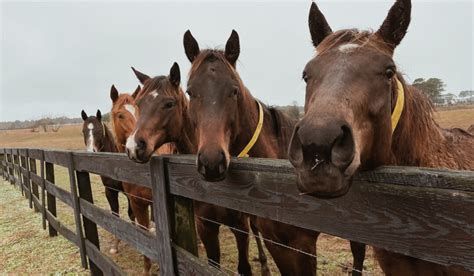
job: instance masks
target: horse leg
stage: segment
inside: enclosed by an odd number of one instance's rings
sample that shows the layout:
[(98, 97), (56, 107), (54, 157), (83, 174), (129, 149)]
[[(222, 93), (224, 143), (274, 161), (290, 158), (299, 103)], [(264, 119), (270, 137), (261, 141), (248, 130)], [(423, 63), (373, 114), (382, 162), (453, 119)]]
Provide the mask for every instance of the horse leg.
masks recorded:
[(264, 276), (270, 276), (271, 274), (270, 270), (268, 266), (268, 261), (260, 238), (259, 233), (254, 224), (250, 220), (250, 226), (255, 237), (256, 242), (259, 256), (258, 256), (261, 267), (261, 275)]
[(133, 222), (131, 223), (135, 223), (135, 216), (133, 212), (130, 200), (128, 196), (127, 195), (128, 207), (128, 215), (129, 219)]
[[(149, 204), (143, 200), (136, 198), (131, 199), (131, 200), (133, 211), (135, 215), (137, 222), (138, 226), (141, 227), (146, 228), (148, 231), (150, 219), (149, 218), (148, 206)], [(144, 274), (146, 275), (150, 275), (151, 263), (150, 259), (148, 257), (144, 256)]]
[[(113, 190), (106, 187), (105, 190), (106, 197), (107, 199), (113, 215), (119, 217), (119, 206), (118, 195), (118, 191)], [(112, 254), (116, 254), (118, 251), (118, 247), (120, 240), (115, 236), (114, 235), (111, 248), (109, 252)]]
[(233, 226), (238, 229), (231, 229), (235, 237), (237, 245), (239, 258), (238, 265), (238, 269), (239, 275), (252, 275), (251, 267), (248, 259), (249, 249), (249, 232), (248, 219), (244, 218), (238, 220), (238, 224)]
[(150, 204), (151, 210), (151, 216), (150, 231), (151, 232), (155, 233), (156, 231), (156, 227), (154, 219), (154, 213), (153, 204)]
[[(287, 245), (288, 247), (283, 246), (277, 243), (283, 243), (280, 241), (276, 240), (272, 243), (272, 238), (264, 236), (265, 240), (264, 241), (266, 246), (273, 258), (279, 270), (281, 275), (287, 276), (296, 275), (316, 275), (316, 268), (317, 264), (316, 255), (316, 241), (318, 233), (314, 233), (311, 235), (304, 234), (296, 229), (287, 232), (294, 236)], [(305, 254), (299, 251), (302, 251), (309, 254)]]
[(220, 268), (220, 256), (219, 233), (219, 229), (220, 225), (208, 222), (198, 221), (197, 226), (198, 233), (199, 237), (204, 245), (208, 259), (208, 264), (213, 267)]
[(354, 241), (350, 241), (350, 245), (353, 257), (353, 265), (352, 276), (358, 276), (362, 275), (363, 267), (363, 263), (365, 258), (366, 246), (365, 244), (359, 243)]

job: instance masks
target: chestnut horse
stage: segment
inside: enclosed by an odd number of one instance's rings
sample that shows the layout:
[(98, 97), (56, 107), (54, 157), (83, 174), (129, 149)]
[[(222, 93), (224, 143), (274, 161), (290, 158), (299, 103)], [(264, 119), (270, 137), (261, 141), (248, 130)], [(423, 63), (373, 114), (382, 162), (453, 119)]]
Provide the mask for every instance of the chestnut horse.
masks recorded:
[[(337, 31), (333, 33), (324, 16), (314, 2), (311, 6), (309, 20), (310, 33), (317, 55), (306, 64), (303, 75), (306, 85), (305, 117), (295, 127), (289, 149), (289, 158), (296, 169), (299, 189), (304, 193), (319, 197), (338, 197), (344, 195), (350, 188), (352, 175), (359, 170), (365, 170), (384, 165), (416, 166), (462, 170), (474, 170), (474, 137), (463, 130), (457, 129), (448, 130), (440, 128), (433, 118), (431, 104), (424, 94), (412, 86), (407, 85), (393, 61), (393, 52), (405, 35), (410, 22), (411, 10), (411, 0), (398, 0), (390, 10), (382, 25), (376, 32), (360, 31), (353, 29)], [(445, 266), (387, 251), (380, 248), (374, 248), (379, 263), (386, 275), (472, 275), (460, 268)]]
[[(240, 51), (240, 44), (237, 32), (233, 31), (225, 46), (225, 51), (215, 50), (200, 50), (197, 42), (188, 30), (184, 36), (184, 46), (186, 55), (192, 64), (187, 85), (187, 92), (190, 98), (189, 115), (192, 123), (195, 127), (198, 144), (197, 153), (197, 165), (198, 171), (207, 181), (219, 181), (225, 178), (229, 166), (230, 156), (245, 156), (287, 159), (287, 151), (290, 135), (295, 123), (282, 113), (274, 108), (267, 107), (254, 98), (244, 85), (235, 68)], [(316, 241), (319, 233), (278, 222), (262, 218), (251, 216), (251, 222), (264, 237), (266, 246), (272, 255), (282, 275), (316, 275)], [(352, 242), (357, 270), (362, 270), (362, 265), (365, 254), (365, 245)], [(301, 254), (301, 250), (309, 254)], [(359, 273), (354, 269), (355, 274)]]
[[(118, 90), (112, 84), (110, 95), (113, 105), (111, 112), (111, 116), (112, 120), (119, 152), (125, 152), (125, 146), (126, 140), (131, 134), (134, 129), (140, 113), (138, 107), (135, 102), (135, 98), (140, 94), (140, 86), (138, 86), (134, 93), (130, 95), (126, 93), (119, 94)], [(130, 183), (123, 182), (123, 188), (130, 200), (132, 209), (136, 217), (138, 224), (146, 229), (150, 228), (150, 218), (148, 209), (151, 205), (152, 199), (152, 190), (148, 188)], [(156, 151), (157, 154), (169, 154), (173, 152), (172, 148), (168, 145), (166, 145)], [(144, 255), (144, 266), (145, 274), (149, 273), (151, 266), (150, 260)]]
[[(102, 116), (100, 110), (97, 110), (96, 116), (88, 116), (83, 109), (81, 115), (84, 122), (82, 130), (85, 145), (88, 152), (117, 152), (116, 146), (112, 135), (106, 126), (102, 121)], [(124, 192), (122, 182), (106, 177), (100, 175), (102, 183), (105, 187), (105, 191), (106, 197), (112, 212), (114, 215), (119, 216), (119, 204), (118, 195), (119, 191)], [(115, 237), (109, 253), (114, 254), (118, 252), (119, 239)], [(130, 200), (128, 200), (128, 215), (132, 222), (135, 218), (131, 207)]]
[[(134, 132), (134, 136), (127, 145), (137, 145), (126, 149), (130, 158), (139, 162), (148, 162), (154, 150), (165, 143), (174, 143), (179, 153), (184, 154), (196, 153), (197, 146), (193, 127), (190, 122), (187, 112), (188, 101), (180, 86), (180, 73), (179, 66), (175, 63), (172, 67), (168, 77), (162, 76), (151, 78), (147, 75), (133, 69), (137, 77), (144, 86), (142, 94), (143, 98), (137, 103), (140, 110), (140, 116)], [(205, 218), (234, 227), (240, 230), (248, 232), (248, 217), (238, 212), (202, 202), (195, 201), (194, 206), (198, 234), (204, 246), (211, 265), (220, 267), (220, 251), (218, 235), (220, 226), (200, 218)], [(251, 275), (251, 270), (248, 258), (248, 236), (239, 231), (233, 230), (238, 246), (239, 257), (238, 272), (243, 275)], [(259, 249), (259, 258), (262, 265), (262, 275), (269, 275), (266, 257), (259, 239), (257, 239), (257, 245)]]

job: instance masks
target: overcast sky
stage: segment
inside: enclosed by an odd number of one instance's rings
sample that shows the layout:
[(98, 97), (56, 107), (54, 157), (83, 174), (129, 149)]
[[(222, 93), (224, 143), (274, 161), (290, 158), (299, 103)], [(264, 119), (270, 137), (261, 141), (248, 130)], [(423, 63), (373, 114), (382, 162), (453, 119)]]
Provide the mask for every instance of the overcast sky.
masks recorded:
[[(219, 46), (223, 47), (233, 28), (240, 34), (241, 50), (238, 69), (244, 82), (253, 94), (267, 104), (286, 105), (295, 100), (302, 105), (304, 100), (304, 83), (301, 79), (302, 68), (314, 53), (306, 21), (311, 1), (265, 2), (258, 1), (244, 2), (75, 2), (9, 2), (1, 1), (1, 72), (0, 121), (34, 119), (45, 115), (78, 117), (83, 108), (90, 114), (99, 108), (105, 113), (110, 110), (109, 88), (114, 83), (121, 93), (133, 91), (138, 83), (130, 68), (131, 65), (150, 75), (167, 75), (174, 60), (180, 64), (184, 84), (190, 65), (183, 51), (182, 38), (185, 31), (190, 29), (202, 48)], [(447, 92), (459, 93), (459, 91), (473, 89), (473, 1), (418, 1), (414, 0), (409, 32), (396, 51), (395, 60), (410, 82), (419, 77), (440, 77), (447, 85)], [(350, 27), (378, 29), (394, 1), (347, 1), (317, 1), (333, 30)]]

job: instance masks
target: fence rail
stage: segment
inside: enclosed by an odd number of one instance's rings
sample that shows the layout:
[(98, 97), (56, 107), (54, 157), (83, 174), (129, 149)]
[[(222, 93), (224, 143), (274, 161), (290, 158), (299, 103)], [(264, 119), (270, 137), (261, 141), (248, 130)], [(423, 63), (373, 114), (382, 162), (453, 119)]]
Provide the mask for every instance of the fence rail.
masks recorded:
[[(90, 268), (93, 275), (105, 274), (120, 275), (124, 272), (100, 251), (97, 226), (104, 228), (159, 264), (161, 275), (199, 275), (222, 274), (218, 270), (207, 265), (197, 258), (196, 233), (194, 227), (193, 200), (202, 201), (277, 221), (346, 238), (426, 260), (446, 265), (458, 265), (474, 272), (474, 181), (474, 172), (404, 167), (386, 167), (360, 174), (355, 177), (352, 188), (346, 196), (334, 199), (317, 199), (299, 194), (296, 188), (294, 171), (288, 161), (264, 159), (238, 159), (232, 160), (228, 176), (225, 181), (214, 183), (204, 182), (195, 170), (195, 156), (169, 156), (153, 157), (149, 164), (138, 164), (131, 161), (123, 154), (74, 152), (31, 149), (0, 149), (0, 172), (6, 180), (19, 187), (30, 203), (30, 207), (42, 213), (44, 230), (48, 227), (50, 236), (55, 236), (58, 232), (80, 248), (82, 265)], [(94, 205), (89, 173), (97, 174), (151, 188), (153, 192), (153, 205), (157, 232), (153, 234), (119, 218)], [(75, 231), (65, 228), (56, 216), (56, 200), (60, 200), (73, 208), (75, 215)], [(70, 189), (66, 190), (55, 185), (54, 164), (68, 168)], [(40, 162), (40, 172), (36, 172), (36, 162)]]

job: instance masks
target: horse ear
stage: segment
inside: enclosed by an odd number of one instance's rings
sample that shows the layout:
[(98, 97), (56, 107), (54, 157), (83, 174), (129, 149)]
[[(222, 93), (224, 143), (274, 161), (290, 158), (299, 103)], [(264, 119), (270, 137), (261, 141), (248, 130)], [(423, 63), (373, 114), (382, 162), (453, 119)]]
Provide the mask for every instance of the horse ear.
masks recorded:
[(311, 5), (308, 20), (309, 28), (313, 44), (315, 48), (329, 35), (333, 32), (332, 31), (323, 14), (319, 9), (314, 1)]
[(99, 110), (97, 110), (96, 115), (96, 117), (100, 122), (102, 118), (101, 111)]
[(81, 116), (84, 121), (88, 118), (88, 116), (83, 109), (81, 112)]
[(110, 93), (110, 97), (113, 103), (118, 99), (119, 95), (118, 91), (117, 90), (113, 84), (111, 87)]
[(134, 98), (135, 99), (140, 91), (141, 91), (141, 87), (139, 84), (136, 89), (132, 95), (131, 94), (132, 98)]
[(234, 30), (232, 30), (232, 32), (226, 44), (225, 49), (225, 56), (228, 61), (235, 67), (235, 65), (240, 53), (240, 46), (239, 37), (238, 33)]
[(142, 85), (143, 84), (144, 84), (146, 80), (150, 79), (150, 77), (149, 76), (145, 74), (140, 72), (133, 67), (131, 67), (134, 73)]
[(383, 23), (379, 29), (376, 33), (381, 39), (387, 43), (394, 49), (401, 42), (407, 31), (411, 18), (411, 0), (397, 0), (390, 10), (386, 18)]
[(174, 86), (178, 87), (180, 83), (180, 70), (179, 66), (175, 61), (174, 63), (170, 70), (169, 77), (170, 81)]
[(200, 51), (199, 46), (197, 42), (189, 30), (187, 30), (184, 35), (183, 39), (183, 43), (186, 55), (189, 61), (192, 63), (197, 56), (199, 55)]

